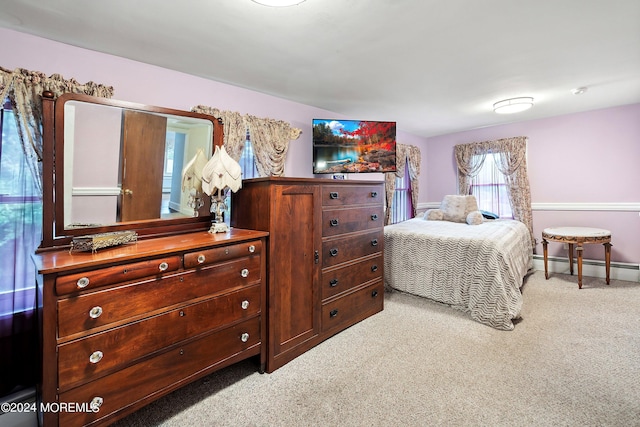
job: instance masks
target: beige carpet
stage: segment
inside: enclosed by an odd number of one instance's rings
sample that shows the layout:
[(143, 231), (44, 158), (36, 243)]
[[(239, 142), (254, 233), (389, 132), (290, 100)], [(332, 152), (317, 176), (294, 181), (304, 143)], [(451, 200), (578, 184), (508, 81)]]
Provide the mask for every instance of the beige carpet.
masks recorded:
[(536, 272), (525, 280), (522, 318), (513, 331), (499, 331), (473, 321), (466, 314), (427, 300), (396, 292), (385, 294), (385, 310), (330, 339), (271, 374), (259, 375), (253, 362), (243, 362), (198, 381), (159, 400), (118, 422), (117, 426), (506, 426), (640, 426), (640, 283), (613, 281), (607, 286), (602, 279), (584, 277), (583, 290), (578, 290), (576, 277), (556, 274), (546, 281), (542, 272)]

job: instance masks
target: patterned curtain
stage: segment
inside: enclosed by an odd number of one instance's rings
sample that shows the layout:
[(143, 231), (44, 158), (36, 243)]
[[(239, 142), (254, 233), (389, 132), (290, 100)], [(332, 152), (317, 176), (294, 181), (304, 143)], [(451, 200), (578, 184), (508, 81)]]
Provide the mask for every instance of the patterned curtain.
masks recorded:
[(19, 165), (11, 164), (21, 171), (14, 176), (10, 183), (12, 190), (21, 195), (21, 201), (3, 203), (0, 219), (0, 288), (3, 304), (0, 319), (0, 366), (6, 367), (0, 374), (0, 394), (6, 394), (34, 384), (36, 380), (34, 374), (37, 370), (38, 356), (35, 297), (35, 267), (30, 258), (40, 243), (42, 235), (42, 164), (43, 156), (42, 123), (42, 93), (49, 90), (56, 97), (66, 92), (80, 93), (111, 98), (114, 88), (90, 82), (82, 85), (72, 78), (68, 80), (57, 74), (48, 77), (41, 72), (18, 69), (11, 71), (0, 67), (0, 99), (9, 98), (15, 121), (15, 128), (11, 127), (11, 135), (17, 137), (16, 145), (21, 145), (24, 162), (18, 161)]
[(250, 135), (258, 172), (260, 177), (271, 176), (284, 176), (284, 168), (289, 142), (299, 137), (301, 130), (293, 127), (283, 121), (266, 118), (260, 118), (250, 115), (242, 115), (236, 112), (223, 111), (210, 107), (200, 105), (192, 108), (192, 111), (211, 115), (222, 120), (224, 128), (224, 141), (225, 147), (230, 155), (234, 160), (239, 161), (245, 144), (247, 128)]
[(19, 68), (13, 71), (0, 67), (0, 99), (3, 100), (8, 96), (12, 105), (18, 125), (18, 133), (22, 142), (24, 153), (28, 162), (31, 172), (36, 179), (36, 184), (41, 195), (42, 192), (42, 158), (43, 154), (41, 125), (42, 121), (42, 107), (41, 96), (44, 91), (50, 91), (57, 97), (66, 92), (80, 93), (109, 98), (113, 95), (113, 87), (101, 85), (91, 82), (80, 84), (74, 79), (64, 79), (60, 74), (54, 74), (48, 77), (43, 73), (36, 71), (31, 71)]
[(229, 111), (221, 111), (218, 109), (202, 105), (194, 106), (191, 111), (210, 115), (222, 121), (224, 130), (223, 143), (227, 152), (234, 160), (239, 161), (245, 144), (247, 126), (245, 118), (240, 113)]
[(526, 157), (527, 137), (522, 136), (497, 140), (456, 145), (454, 149), (458, 170), (459, 194), (464, 195), (469, 194), (472, 178), (477, 174), (485, 160), (487, 153), (499, 154), (497, 164), (498, 169), (505, 177), (514, 218), (524, 223), (529, 228), (533, 250), (535, 250), (535, 238), (533, 232), (530, 187), (528, 178)]
[(391, 218), (391, 212), (394, 194), (396, 186), (396, 178), (404, 176), (405, 172), (405, 167), (409, 167), (409, 174), (411, 189), (412, 217), (416, 216), (418, 200), (419, 184), (418, 178), (420, 173), (421, 161), (421, 153), (419, 147), (411, 145), (398, 144), (396, 146), (396, 172), (385, 173), (385, 197), (386, 201), (385, 222), (386, 225), (390, 224)]

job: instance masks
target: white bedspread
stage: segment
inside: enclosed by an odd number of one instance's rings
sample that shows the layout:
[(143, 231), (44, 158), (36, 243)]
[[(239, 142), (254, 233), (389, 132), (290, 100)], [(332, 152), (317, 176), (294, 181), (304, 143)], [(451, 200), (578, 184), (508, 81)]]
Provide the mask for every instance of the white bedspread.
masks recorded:
[(521, 222), (513, 220), (501, 220), (487, 221), (479, 225), (470, 225), (445, 221), (428, 221), (421, 218), (416, 218), (385, 227), (384, 256), (384, 278), (386, 287), (428, 298), (468, 312), (475, 320), (501, 330), (512, 330), (514, 326), (512, 320), (519, 317), (522, 304), (521, 288), (524, 277), (532, 266), (532, 247), (528, 230)]

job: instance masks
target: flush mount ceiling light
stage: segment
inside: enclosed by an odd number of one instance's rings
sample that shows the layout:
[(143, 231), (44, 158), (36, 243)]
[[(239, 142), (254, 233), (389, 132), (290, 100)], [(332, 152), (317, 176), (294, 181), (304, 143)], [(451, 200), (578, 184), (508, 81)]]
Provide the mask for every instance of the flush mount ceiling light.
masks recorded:
[(306, 0), (252, 0), (255, 2), (262, 5), (274, 7), (283, 7), (296, 5), (301, 3), (305, 1)]
[(519, 97), (517, 98), (513, 98), (500, 101), (495, 103), (493, 106), (494, 111), (499, 114), (508, 114), (515, 113), (527, 110), (533, 106), (533, 97)]

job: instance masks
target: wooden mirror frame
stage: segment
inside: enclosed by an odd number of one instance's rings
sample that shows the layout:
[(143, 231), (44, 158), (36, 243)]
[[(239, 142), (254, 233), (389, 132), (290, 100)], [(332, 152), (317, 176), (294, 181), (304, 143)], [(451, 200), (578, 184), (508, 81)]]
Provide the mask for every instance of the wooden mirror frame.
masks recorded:
[[(222, 145), (223, 137), (223, 126), (221, 121), (210, 115), (109, 99), (80, 94), (63, 94), (56, 100), (51, 92), (45, 91), (42, 96), (43, 120), (43, 189), (43, 222), (41, 250), (70, 245), (73, 237), (117, 231), (135, 231), (140, 239), (178, 234), (208, 229), (211, 222), (211, 215), (192, 217), (133, 221), (101, 226), (72, 229), (65, 229), (64, 224), (63, 185), (64, 157), (64, 126), (58, 126), (57, 116), (66, 101), (73, 100), (154, 113), (199, 118), (213, 122), (213, 148), (217, 145)], [(56, 204), (57, 199), (61, 202)]]

